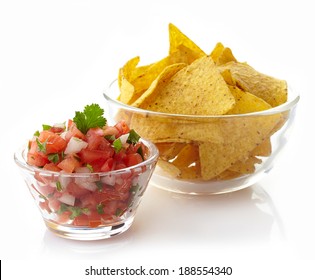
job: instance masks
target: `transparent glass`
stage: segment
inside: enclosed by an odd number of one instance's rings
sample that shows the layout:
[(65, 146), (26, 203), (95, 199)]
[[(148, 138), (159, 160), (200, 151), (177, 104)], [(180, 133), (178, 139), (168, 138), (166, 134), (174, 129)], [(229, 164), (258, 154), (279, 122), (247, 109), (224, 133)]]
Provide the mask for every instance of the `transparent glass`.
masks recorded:
[(158, 156), (158, 150), (154, 144), (146, 140), (141, 140), (148, 149), (148, 155), (146, 160), (139, 164), (123, 169), (114, 171), (98, 173), (70, 173), (54, 172), (28, 165), (26, 161), (27, 151), (26, 147), (20, 148), (14, 155), (14, 159), (20, 170), (31, 194), (41, 213), (45, 223), (49, 230), (62, 237), (71, 239), (82, 240), (94, 240), (110, 238), (127, 230), (132, 224), (139, 204), (144, 194), (157, 162)]
[(104, 96), (107, 102), (109, 119), (113, 122), (123, 119), (141, 135), (156, 144), (159, 150), (159, 160), (151, 181), (154, 186), (173, 192), (191, 194), (219, 194), (239, 190), (254, 184), (271, 170), (279, 153), (288, 141), (291, 126), (294, 120), (296, 107), (300, 97), (290, 88), (288, 95), (289, 99), (286, 103), (268, 110), (251, 113), (235, 115), (210, 116), (170, 114), (145, 110), (127, 105), (118, 101), (119, 91), (117, 80), (114, 80), (104, 92)]

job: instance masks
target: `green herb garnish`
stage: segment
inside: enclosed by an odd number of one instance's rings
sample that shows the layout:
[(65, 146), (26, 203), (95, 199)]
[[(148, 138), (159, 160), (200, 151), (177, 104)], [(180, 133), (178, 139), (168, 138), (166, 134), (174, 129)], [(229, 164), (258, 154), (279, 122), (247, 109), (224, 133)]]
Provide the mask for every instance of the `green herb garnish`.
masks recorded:
[(96, 181), (95, 183), (99, 192), (101, 192), (103, 189), (103, 183), (100, 181)]
[(140, 136), (136, 133), (134, 129), (131, 129), (129, 133), (129, 134), (128, 138), (126, 142), (130, 144), (134, 144), (133, 145), (137, 143), (138, 143), (138, 142), (140, 138)]
[(36, 142), (38, 146), (39, 151), (45, 153), (46, 153), (46, 148), (47, 140), (42, 143), (40, 142), (38, 138), (36, 138)]
[(76, 111), (73, 120), (77, 127), (82, 133), (86, 134), (89, 129), (92, 128), (101, 127), (101, 128), (106, 125), (107, 120), (103, 117), (104, 111), (98, 104), (96, 104), (86, 105), (83, 112)]
[(118, 152), (122, 149), (122, 145), (123, 146), (120, 138), (116, 139), (113, 143), (113, 146), (115, 150), (116, 153), (120, 153)]
[(86, 166), (90, 171), (91, 172), (95, 171), (94, 170), (92, 165), (88, 164), (86, 164)]
[(38, 137), (40, 134), (40, 132), (38, 130), (34, 132), (34, 136)]
[(100, 214), (104, 214), (104, 209), (102, 208), (104, 208), (103, 204), (100, 203), (96, 205), (96, 209), (99, 215)]
[(46, 124), (42, 124), (42, 127), (44, 131), (47, 130), (49, 130), (52, 126)]
[(50, 161), (56, 164), (57, 162), (58, 164), (60, 157), (59, 159), (59, 154), (57, 153), (54, 153), (50, 154), (47, 156), (49, 161)]
[(61, 192), (62, 190), (63, 189), (61, 184), (60, 181), (56, 181), (56, 188), (58, 192)]

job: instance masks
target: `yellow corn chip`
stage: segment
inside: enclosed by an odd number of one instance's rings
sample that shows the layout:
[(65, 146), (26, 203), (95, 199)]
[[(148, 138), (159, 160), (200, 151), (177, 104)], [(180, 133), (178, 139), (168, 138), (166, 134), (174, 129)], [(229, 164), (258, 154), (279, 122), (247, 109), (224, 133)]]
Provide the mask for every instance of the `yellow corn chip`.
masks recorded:
[(231, 74), (237, 85), (239, 87), (245, 91), (250, 93), (262, 99), (268, 103), (273, 107), (283, 104), (287, 101), (287, 85), (286, 81), (277, 79), (267, 75), (260, 73), (253, 68), (247, 64), (234, 62), (230, 62), (223, 65), (217, 66), (221, 72), (227, 69), (230, 70)]
[(139, 107), (150, 110), (176, 114), (199, 115), (215, 115), (224, 114), (230, 110), (234, 104), (235, 100), (224, 80), (218, 71), (210, 56), (206, 56), (196, 60), (191, 64), (176, 73), (160, 91), (154, 94), (155, 98), (151, 99), (151, 102)]
[(234, 97), (236, 101), (236, 102), (232, 109), (227, 112), (227, 114), (242, 114), (261, 111), (266, 110), (272, 108), (269, 104), (262, 99), (250, 93), (246, 92), (243, 91), (235, 86), (229, 86), (229, 88)]
[(171, 54), (177, 51), (179, 46), (182, 45), (192, 50), (197, 53), (200, 57), (202, 56), (206, 56), (206, 53), (199, 48), (195, 43), (184, 34), (174, 25), (170, 23), (169, 26), (169, 39), (170, 45), (169, 50), (169, 54)]

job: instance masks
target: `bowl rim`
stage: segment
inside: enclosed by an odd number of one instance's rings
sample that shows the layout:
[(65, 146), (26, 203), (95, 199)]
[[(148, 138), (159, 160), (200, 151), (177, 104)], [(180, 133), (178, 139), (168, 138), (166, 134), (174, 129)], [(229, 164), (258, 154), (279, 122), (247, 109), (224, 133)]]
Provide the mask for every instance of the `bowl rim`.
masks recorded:
[(105, 172), (92, 172), (88, 173), (84, 172), (80, 173), (70, 173), (45, 170), (39, 167), (29, 165), (25, 159), (25, 157), (27, 150), (27, 145), (24, 145), (14, 152), (14, 160), (17, 165), (21, 168), (26, 170), (30, 172), (37, 172), (43, 175), (52, 176), (75, 177), (82, 177), (84, 178), (94, 176), (112, 176), (125, 173), (127, 172), (149, 164), (150, 165), (156, 163), (159, 157), (159, 153), (158, 149), (153, 142), (143, 138), (140, 138), (140, 140), (145, 146), (149, 148), (150, 153), (148, 158), (142, 162), (138, 164), (128, 167), (122, 169), (109, 171)]
[(118, 83), (118, 79), (114, 79), (103, 91), (103, 95), (107, 101), (109, 101), (121, 107), (137, 113), (148, 114), (153, 115), (159, 117), (167, 117), (174, 118), (174, 117), (190, 119), (200, 119), (225, 118), (227, 119), (232, 118), (251, 117), (262, 116), (266, 116), (281, 113), (285, 111), (289, 110), (296, 106), (300, 99), (300, 94), (295, 91), (289, 84), (288, 87), (288, 92), (291, 93), (292, 97), (288, 94), (290, 98), (286, 102), (280, 105), (266, 110), (255, 112), (241, 114), (221, 115), (198, 115), (176, 114), (168, 113), (153, 111), (131, 106), (111, 97), (110, 93), (113, 87)]

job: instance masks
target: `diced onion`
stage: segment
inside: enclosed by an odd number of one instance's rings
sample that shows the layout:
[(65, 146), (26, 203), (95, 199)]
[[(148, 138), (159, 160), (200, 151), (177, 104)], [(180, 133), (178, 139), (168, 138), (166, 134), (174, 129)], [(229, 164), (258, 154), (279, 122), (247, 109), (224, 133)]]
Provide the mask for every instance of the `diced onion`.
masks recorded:
[(129, 132), (128, 134), (121, 135), (119, 138), (121, 141), (123, 145), (126, 144), (127, 140), (129, 136)]
[(114, 186), (116, 181), (116, 177), (111, 175), (103, 177), (102, 177), (101, 181), (106, 184), (110, 186)]
[(90, 191), (95, 191), (97, 189), (97, 185), (93, 182), (90, 181), (83, 178), (76, 178), (75, 181), (79, 186)]
[(66, 192), (67, 193), (63, 193), (63, 194), (58, 200), (61, 202), (71, 206), (74, 206), (75, 202), (75, 197), (72, 195)]
[(80, 151), (88, 146), (88, 143), (76, 137), (71, 137), (69, 141), (65, 150), (65, 154), (69, 154), (76, 153), (80, 152)]

